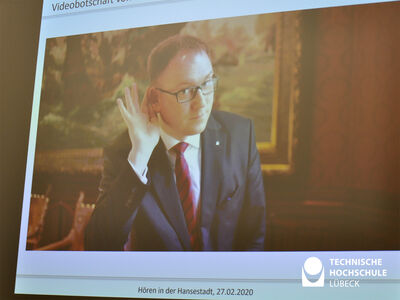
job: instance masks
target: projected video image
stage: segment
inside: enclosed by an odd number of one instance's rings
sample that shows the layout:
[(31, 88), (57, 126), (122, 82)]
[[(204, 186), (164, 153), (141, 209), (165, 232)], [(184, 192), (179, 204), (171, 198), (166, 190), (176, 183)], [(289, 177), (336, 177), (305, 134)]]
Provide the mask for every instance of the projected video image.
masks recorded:
[[(259, 156), (256, 144), (272, 143), (275, 52), (278, 16), (270, 14), (244, 17), (202, 21), (47, 39), (37, 141), (33, 189), (38, 192), (32, 197), (27, 249), (45, 250), (264, 250), (266, 224), (265, 199)], [(176, 150), (182, 141), (185, 149)]]

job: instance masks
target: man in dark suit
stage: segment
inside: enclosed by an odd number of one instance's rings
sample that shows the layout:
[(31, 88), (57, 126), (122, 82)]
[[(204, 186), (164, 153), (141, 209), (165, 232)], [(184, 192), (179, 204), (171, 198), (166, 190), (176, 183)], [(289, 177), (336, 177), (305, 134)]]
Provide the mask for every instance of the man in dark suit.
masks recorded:
[[(174, 36), (158, 44), (149, 55), (148, 68), (151, 83), (139, 108), (136, 87), (125, 91), (126, 105), (118, 98), (118, 105), (128, 129), (128, 134), (123, 135), (112, 145), (105, 149), (104, 173), (100, 187), (100, 194), (96, 207), (86, 231), (86, 250), (121, 250), (126, 249), (147, 251), (182, 250), (226, 251), (235, 250), (263, 250), (265, 235), (265, 200), (259, 156), (256, 148), (253, 127), (250, 120), (225, 112), (211, 112), (217, 81), (208, 53), (207, 46), (198, 39), (187, 36)], [(131, 247), (127, 247), (129, 235)]]

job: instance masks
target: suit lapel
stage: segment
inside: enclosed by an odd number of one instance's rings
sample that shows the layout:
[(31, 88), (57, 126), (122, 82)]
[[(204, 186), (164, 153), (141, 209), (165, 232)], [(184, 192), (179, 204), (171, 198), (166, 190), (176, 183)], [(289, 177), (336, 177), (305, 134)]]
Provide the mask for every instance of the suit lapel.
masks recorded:
[(173, 172), (169, 162), (164, 145), (161, 139), (156, 147), (149, 163), (149, 169), (151, 184), (165, 214), (170, 223), (176, 232), (182, 244), (184, 250), (190, 250), (190, 239), (186, 224), (177, 189), (173, 176)]
[[(210, 230), (214, 216), (218, 198), (220, 197), (220, 193), (221, 183), (223, 179), (223, 165), (226, 142), (226, 133), (222, 130), (220, 125), (211, 114), (206, 128), (201, 135), (201, 146), (202, 150), (201, 169), (200, 214), (200, 225), (202, 229), (203, 241), (204, 245), (209, 245), (207, 232)], [(187, 228), (185, 219), (179, 198), (179, 194), (173, 176), (173, 171), (170, 165), (163, 142), (161, 140), (156, 147), (149, 163), (149, 173), (152, 186), (162, 209), (170, 223), (176, 232), (184, 250), (191, 250), (190, 237)]]
[(224, 160), (224, 156), (226, 144), (226, 133), (222, 131), (219, 123), (214, 119), (213, 115), (211, 115), (205, 131), (203, 132), (201, 141), (202, 153), (201, 185), (201, 192), (200, 196), (201, 200), (201, 207), (200, 222), (202, 233), (204, 246), (209, 245), (208, 237), (208, 233), (212, 224), (217, 202), (217, 200), (220, 196), (221, 181), (223, 180), (223, 169), (222, 165)]

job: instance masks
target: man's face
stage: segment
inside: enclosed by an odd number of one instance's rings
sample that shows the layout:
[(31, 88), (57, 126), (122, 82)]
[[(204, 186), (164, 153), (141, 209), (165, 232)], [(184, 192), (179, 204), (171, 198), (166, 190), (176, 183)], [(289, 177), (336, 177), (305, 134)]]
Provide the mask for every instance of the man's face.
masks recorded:
[[(157, 90), (158, 96), (158, 101), (156, 106), (162, 120), (161, 125), (164, 131), (170, 135), (178, 139), (183, 139), (184, 137), (201, 133), (205, 129), (212, 107), (214, 94), (213, 92), (207, 95), (203, 95), (201, 90), (198, 90), (196, 95), (191, 101), (183, 103), (178, 103), (175, 96)], [(174, 93), (186, 88), (199, 86), (206, 81), (211, 79), (213, 75), (213, 70), (212, 65), (208, 56), (205, 52), (181, 51), (172, 59), (168, 65), (155, 82), (154, 86), (161, 89)]]

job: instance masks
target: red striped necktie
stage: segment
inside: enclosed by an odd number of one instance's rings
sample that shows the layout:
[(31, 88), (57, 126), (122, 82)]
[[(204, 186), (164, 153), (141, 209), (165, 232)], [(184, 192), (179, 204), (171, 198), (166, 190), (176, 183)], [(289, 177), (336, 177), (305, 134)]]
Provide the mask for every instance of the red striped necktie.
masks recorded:
[(172, 148), (176, 154), (175, 171), (177, 188), (178, 190), (184, 213), (185, 219), (190, 237), (191, 244), (192, 250), (200, 250), (200, 236), (199, 231), (197, 227), (197, 217), (195, 213), (195, 209), (194, 205), (195, 197), (194, 192), (192, 186), (192, 182), (189, 171), (188, 165), (183, 155), (189, 144), (184, 142), (180, 142)]

